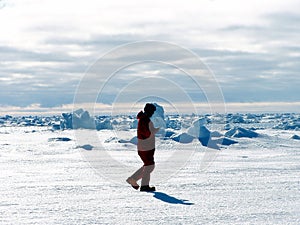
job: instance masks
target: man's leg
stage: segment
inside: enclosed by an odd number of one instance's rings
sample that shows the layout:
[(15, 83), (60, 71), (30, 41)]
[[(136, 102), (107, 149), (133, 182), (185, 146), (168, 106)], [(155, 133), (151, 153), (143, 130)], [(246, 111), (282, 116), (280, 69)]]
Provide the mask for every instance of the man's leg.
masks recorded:
[(141, 184), (141, 186), (149, 186), (150, 179), (150, 175), (153, 170), (154, 170), (155, 166), (155, 164), (152, 165), (144, 166), (142, 179)]
[(137, 183), (138, 180), (142, 178), (143, 174), (143, 170), (144, 168), (142, 167), (136, 171), (133, 175), (127, 178), (126, 182), (130, 184), (133, 188), (137, 190), (138, 188), (139, 190), (139, 185)]
[[(153, 171), (155, 167), (154, 156), (155, 149), (151, 149), (153, 150), (145, 151), (138, 151), (138, 153), (140, 157), (144, 163), (144, 166), (143, 166), (139, 169), (130, 177), (126, 180), (129, 184), (131, 184), (133, 188), (137, 189), (140, 187), (139, 186), (136, 181), (137, 181), (142, 178), (142, 182), (141, 182), (142, 188), (146, 188), (148, 191), (149, 189), (150, 175), (152, 171)], [(156, 189), (153, 187), (152, 189), (150, 188), (152, 191)]]
[(144, 166), (143, 166), (137, 170), (131, 177), (132, 178), (136, 181), (140, 180), (142, 178), (143, 174)]

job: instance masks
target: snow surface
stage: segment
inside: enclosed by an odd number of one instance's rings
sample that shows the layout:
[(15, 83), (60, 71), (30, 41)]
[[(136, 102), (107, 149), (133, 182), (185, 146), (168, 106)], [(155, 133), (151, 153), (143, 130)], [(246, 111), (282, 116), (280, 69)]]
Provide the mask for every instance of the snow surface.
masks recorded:
[[(89, 139), (95, 131), (102, 145), (111, 157), (118, 161), (121, 168), (125, 165), (133, 171), (141, 166), (134, 143), (136, 132), (134, 128), (135, 120), (134, 116), (106, 117), (96, 117), (98, 121), (108, 121), (114, 129), (87, 130), (86, 144), (78, 143), (74, 129), (55, 129), (52, 125), (60, 125), (62, 118), (58, 116), (48, 117), (15, 117), (5, 116), (0, 118), (0, 191), (1, 195), (0, 206), (0, 224), (300, 224), (300, 141), (290, 137), (300, 135), (298, 124), (300, 116), (296, 114), (229, 114), (227, 115), (205, 115), (206, 123), (197, 123), (206, 126), (208, 130), (224, 135), (227, 131), (224, 127), (239, 128), (254, 131), (259, 134), (257, 138), (239, 137), (229, 137), (238, 143), (228, 146), (222, 144), (220, 150), (210, 149), (202, 146), (196, 138), (190, 142), (184, 143), (173, 141), (171, 137), (182, 135), (188, 140), (187, 132), (193, 123), (202, 117), (187, 115), (183, 116), (175, 115), (166, 117), (167, 136), (158, 138), (155, 158), (157, 166), (153, 173), (152, 183), (158, 190), (154, 193), (142, 193), (131, 188), (124, 180), (131, 174), (126, 170), (118, 174), (124, 181), (109, 178), (105, 171), (99, 171), (84, 155), (97, 151), (99, 147)], [(193, 150), (192, 157), (169, 177), (163, 180), (155, 179), (163, 173), (161, 165), (168, 163), (175, 149), (184, 151)], [(211, 156), (207, 166), (203, 166), (204, 156)], [(106, 170), (115, 172), (116, 168), (110, 167)]]

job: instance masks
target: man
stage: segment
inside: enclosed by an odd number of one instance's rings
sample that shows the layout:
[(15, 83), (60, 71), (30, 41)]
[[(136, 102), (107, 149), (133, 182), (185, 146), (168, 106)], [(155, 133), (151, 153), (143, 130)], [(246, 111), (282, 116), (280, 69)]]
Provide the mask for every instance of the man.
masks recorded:
[(154, 160), (155, 144), (155, 135), (159, 130), (159, 128), (154, 128), (154, 126), (150, 119), (156, 109), (155, 105), (151, 104), (152, 103), (147, 103), (144, 108), (144, 112), (140, 111), (137, 116), (138, 121), (137, 134), (138, 141), (137, 146), (138, 154), (142, 160), (144, 164), (141, 168), (136, 171), (133, 175), (126, 180), (131, 186), (137, 190), (139, 189), (139, 184), (138, 186), (137, 181), (141, 179), (141, 186), (140, 191), (144, 191), (148, 192), (155, 191), (155, 187), (150, 187), (149, 185), (151, 172), (154, 170), (155, 164)]

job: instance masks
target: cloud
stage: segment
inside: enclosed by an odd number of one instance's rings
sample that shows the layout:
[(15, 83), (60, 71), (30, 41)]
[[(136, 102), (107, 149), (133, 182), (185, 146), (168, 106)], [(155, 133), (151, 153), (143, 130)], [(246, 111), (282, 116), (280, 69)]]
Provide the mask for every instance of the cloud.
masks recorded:
[[(299, 101), (298, 89), (300, 81), (298, 74), (300, 67), (299, 59), (300, 31), (295, 27), (299, 27), (299, 16), (291, 13), (274, 13), (261, 16), (263, 22), (259, 25), (245, 25), (237, 24), (226, 27), (219, 30), (221, 35), (245, 38), (249, 44), (248, 50), (241, 51), (217, 50), (212, 52), (198, 51), (200, 55), (207, 55), (206, 61), (215, 73), (223, 90), (226, 100), (231, 101)], [(253, 46), (253, 49), (249, 48)]]
[[(84, 3), (80, 1), (52, 1), (40, 3), (34, 0), (14, 0), (1, 9), (0, 24), (3, 28), (0, 39), (0, 104), (22, 106), (38, 103), (45, 108), (72, 102), (77, 86), (87, 70), (98, 58), (116, 46), (136, 41), (153, 39), (173, 42), (188, 48), (197, 53), (212, 70), (223, 91), (225, 100), (238, 102), (299, 101), (298, 89), (300, 82), (298, 74), (300, 67), (300, 33), (298, 28), (300, 19), (297, 10), (300, 6), (297, 1), (291, 0), (280, 2), (255, 0), (248, 4), (231, 0), (225, 1), (206, 1), (190, 3), (171, 1), (144, 3), (133, 0), (124, 2), (114, 1), (105, 2), (88, 0)], [(176, 69), (147, 64), (122, 69), (122, 76), (116, 76), (106, 88), (104, 103), (112, 103), (120, 90), (130, 83), (141, 74), (148, 76), (155, 72), (162, 73), (163, 77), (177, 82), (190, 94), (194, 101), (206, 101), (202, 91), (197, 92), (193, 84)], [(173, 60), (179, 65), (188, 63), (184, 54), (164, 49), (154, 51), (142, 49), (145, 58), (157, 54), (163, 59)], [(126, 65), (134, 60), (135, 54), (128, 52), (116, 60), (110, 59), (110, 63), (116, 65)], [(101, 86), (104, 80), (96, 73), (94, 83), (90, 84), (90, 89)], [(136, 90), (127, 90), (128, 97), (132, 98), (143, 90), (136, 88)], [(157, 79), (149, 86), (154, 89), (160, 87)], [(176, 93), (174, 87), (170, 84), (170, 93)], [(177, 95), (178, 101), (182, 100), (181, 95)], [(108, 66), (103, 71), (110, 71)], [(191, 63), (188, 68), (193, 69)], [(156, 93), (163, 93), (156, 89)]]

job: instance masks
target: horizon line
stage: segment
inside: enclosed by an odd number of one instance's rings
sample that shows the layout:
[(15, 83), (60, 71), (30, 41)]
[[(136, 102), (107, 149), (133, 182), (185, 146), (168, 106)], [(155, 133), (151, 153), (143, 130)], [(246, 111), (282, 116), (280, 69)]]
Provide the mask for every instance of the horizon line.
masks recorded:
[[(220, 113), (282, 113), (300, 113), (300, 102), (235, 102), (213, 103), (185, 103), (187, 102), (179, 103), (175, 103), (172, 105), (166, 105), (166, 103), (160, 102), (156, 102), (163, 107), (166, 114), (202, 114), (209, 113), (213, 114)], [(0, 106), (0, 116), (11, 115), (11, 116), (40, 115), (49, 116), (60, 115), (63, 113), (69, 113), (81, 108), (88, 111), (92, 115), (133, 115), (143, 108), (144, 103), (124, 103), (116, 105), (112, 105), (100, 103), (83, 103), (81, 104), (66, 104), (54, 107), (43, 107), (39, 104), (33, 104), (25, 107), (15, 106)]]

